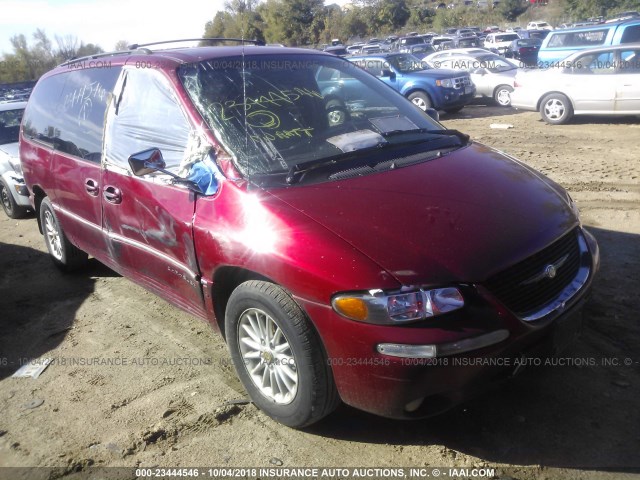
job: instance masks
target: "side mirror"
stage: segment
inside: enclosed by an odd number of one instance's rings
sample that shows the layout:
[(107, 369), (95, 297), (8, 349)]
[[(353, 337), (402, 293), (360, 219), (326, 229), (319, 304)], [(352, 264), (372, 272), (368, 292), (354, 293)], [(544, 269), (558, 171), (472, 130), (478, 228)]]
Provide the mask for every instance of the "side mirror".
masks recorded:
[(136, 176), (143, 176), (156, 171), (161, 171), (165, 169), (166, 165), (163, 159), (161, 151), (157, 148), (151, 148), (131, 155), (128, 160), (129, 165)]
[(439, 114), (437, 110), (431, 107), (426, 109), (425, 113), (429, 116), (434, 120), (438, 122), (439, 122)]
[(166, 164), (163, 159), (161, 151), (157, 148), (152, 148), (134, 154), (129, 157), (128, 162), (134, 175), (139, 176), (143, 176), (153, 172), (160, 172), (170, 176), (174, 184), (184, 184), (191, 190), (199, 194), (204, 194), (201, 188), (193, 181), (180, 177), (174, 173), (166, 170)]
[(393, 78), (395, 75), (391, 70), (387, 69), (383, 69), (381, 72), (380, 76), (382, 77), (386, 77)]

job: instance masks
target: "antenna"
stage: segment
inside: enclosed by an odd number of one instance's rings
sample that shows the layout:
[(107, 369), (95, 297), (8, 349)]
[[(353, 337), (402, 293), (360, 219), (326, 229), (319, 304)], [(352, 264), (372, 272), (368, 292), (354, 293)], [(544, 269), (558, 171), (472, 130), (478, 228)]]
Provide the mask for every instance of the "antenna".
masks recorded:
[[(246, 84), (245, 56), (245, 44), (243, 40), (241, 45), (242, 67), (242, 79), (243, 95), (244, 115), (243, 122), (244, 120), (245, 140), (245, 152), (249, 151), (248, 150), (248, 134), (247, 111)], [(245, 169), (247, 176), (250, 182), (249, 160), (249, 156), (245, 154)], [(245, 26), (244, 21), (241, 24), (241, 36), (244, 40)]]

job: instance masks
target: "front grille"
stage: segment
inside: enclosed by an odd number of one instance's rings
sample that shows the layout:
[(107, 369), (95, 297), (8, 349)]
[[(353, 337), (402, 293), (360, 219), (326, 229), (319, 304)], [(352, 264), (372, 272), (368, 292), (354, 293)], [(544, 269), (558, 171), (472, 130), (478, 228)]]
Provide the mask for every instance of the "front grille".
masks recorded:
[(454, 88), (458, 89), (466, 87), (471, 85), (471, 80), (469, 76), (463, 76), (461, 77), (453, 78)]
[[(539, 310), (554, 300), (574, 279), (578, 273), (580, 266), (580, 248), (578, 240), (578, 231), (576, 228), (543, 250), (515, 265), (495, 275), (486, 282), (487, 287), (503, 304), (520, 317), (524, 317)], [(543, 274), (549, 265), (558, 265), (554, 277), (550, 278)]]

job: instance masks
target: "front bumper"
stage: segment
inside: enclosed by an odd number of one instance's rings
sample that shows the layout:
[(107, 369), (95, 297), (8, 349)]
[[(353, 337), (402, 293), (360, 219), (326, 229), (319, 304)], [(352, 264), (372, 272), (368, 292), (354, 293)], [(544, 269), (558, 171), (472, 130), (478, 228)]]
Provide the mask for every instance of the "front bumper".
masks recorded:
[(531, 88), (525, 87), (516, 87), (511, 94), (511, 106), (517, 109), (531, 111), (537, 111), (538, 102), (541, 96), (536, 92), (534, 92)]
[(444, 110), (464, 106), (471, 102), (474, 98), (476, 93), (476, 87), (472, 85), (467, 87), (458, 89), (454, 88), (443, 88), (438, 92), (438, 96), (434, 100), (437, 104), (433, 107), (439, 110)]
[(7, 186), (17, 205), (30, 208), (31, 206), (29, 198), (29, 191), (23, 178), (14, 172), (6, 172), (1, 176)]
[[(522, 321), (491, 296), (484, 294), (482, 288), (469, 288), (465, 295), (472, 299), (468, 308), (425, 324), (400, 327), (374, 325), (347, 320), (334, 313), (331, 307), (298, 299), (313, 320), (323, 340), (336, 385), (343, 401), (351, 406), (382, 416), (394, 418), (418, 418), (440, 413), (521, 370), (523, 357), (551, 356), (562, 350), (580, 329), (583, 307), (599, 264), (599, 252), (594, 238), (590, 236), (588, 242), (592, 266), (587, 281), (561, 312), (556, 312), (552, 317), (533, 322)], [(435, 345), (446, 346), (444, 353), (433, 358), (398, 357), (379, 353), (380, 344), (400, 344), (416, 346)], [(460, 354), (451, 345), (461, 345)]]

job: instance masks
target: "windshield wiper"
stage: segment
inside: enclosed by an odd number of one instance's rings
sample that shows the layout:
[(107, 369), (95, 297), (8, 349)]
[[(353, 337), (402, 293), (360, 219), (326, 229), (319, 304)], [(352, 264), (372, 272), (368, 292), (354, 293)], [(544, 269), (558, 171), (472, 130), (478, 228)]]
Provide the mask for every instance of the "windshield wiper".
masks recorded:
[(349, 152), (345, 152), (328, 157), (320, 161), (316, 160), (296, 164), (289, 168), (285, 180), (287, 184), (291, 185), (295, 183), (305, 174), (311, 171), (344, 162), (351, 159), (364, 158), (367, 157), (361, 157), (361, 154), (379, 150), (386, 147), (393, 146), (386, 142), (385, 142), (372, 146), (363, 148)]
[[(423, 128), (416, 128), (418, 129), (402, 130), (394, 130), (387, 132), (382, 133), (383, 137), (387, 137), (400, 135), (405, 134), (421, 133), (430, 134), (438, 136), (452, 136), (457, 138), (461, 141), (463, 145), (469, 144), (470, 136), (459, 131), (454, 129), (431, 130)], [(424, 139), (421, 141), (428, 141), (428, 139)]]
[[(370, 158), (361, 154), (375, 152), (385, 148), (400, 148), (423, 143), (435, 142), (439, 145), (431, 150), (443, 150), (451, 148), (458, 148), (466, 145), (469, 141), (469, 136), (456, 130), (442, 129), (444, 130), (431, 130), (419, 128), (408, 130), (395, 130), (381, 134), (385, 137), (398, 135), (406, 133), (424, 133), (434, 135), (430, 137), (414, 139), (409, 141), (397, 143), (380, 143), (374, 146), (364, 148), (331, 156), (319, 161), (317, 160), (296, 164), (289, 168), (285, 180), (287, 184), (291, 185), (296, 183), (306, 174), (312, 171), (323, 168), (330, 167), (349, 160), (365, 160), (361, 163), (369, 163), (376, 164), (380, 163), (379, 158), (372, 163)], [(443, 140), (447, 137), (453, 137), (459, 140), (452, 145), (449, 141), (444, 145), (436, 140)]]

